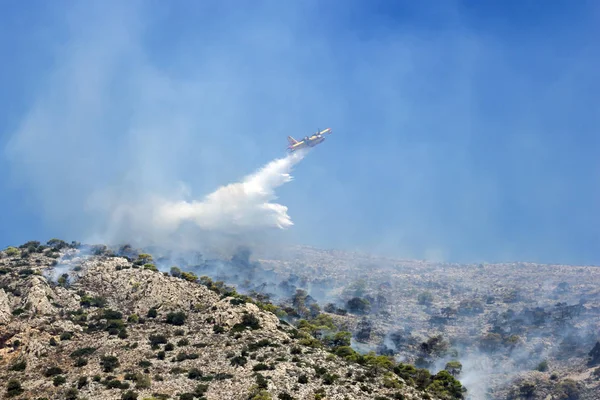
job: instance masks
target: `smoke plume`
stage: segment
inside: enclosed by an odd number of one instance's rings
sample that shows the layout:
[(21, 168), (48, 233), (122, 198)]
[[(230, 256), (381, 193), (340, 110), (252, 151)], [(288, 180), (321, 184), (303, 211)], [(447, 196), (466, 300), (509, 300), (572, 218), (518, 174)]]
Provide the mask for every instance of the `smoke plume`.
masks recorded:
[(189, 198), (189, 194), (184, 185), (182, 190), (174, 190), (167, 194), (162, 192), (151, 192), (129, 198), (122, 194), (127, 192), (121, 187), (103, 188), (93, 193), (87, 201), (87, 211), (107, 216), (103, 226), (96, 230), (97, 234), (85, 238), (87, 242), (112, 244), (127, 243), (138, 246), (156, 245), (181, 250), (188, 249), (203, 250), (219, 248), (224, 250), (242, 245), (257, 248), (280, 237), (276, 233), (293, 225), (287, 206), (275, 202), (276, 198), (275, 189), (292, 180), (291, 169), (305, 157), (308, 151), (301, 150), (282, 158), (275, 159), (253, 173), (236, 182), (221, 187), (200, 199)]
[(305, 152), (299, 151), (282, 158), (274, 160), (241, 181), (221, 187), (200, 201), (191, 201), (165, 202), (155, 210), (154, 219), (154, 225), (161, 227), (170, 232), (176, 231), (184, 221), (190, 221), (203, 230), (215, 231), (228, 234), (237, 234), (249, 229), (272, 228), (286, 229), (293, 224), (286, 206), (272, 202), (277, 198), (275, 194), (276, 188), (292, 180), (290, 173), (293, 166), (305, 156)]

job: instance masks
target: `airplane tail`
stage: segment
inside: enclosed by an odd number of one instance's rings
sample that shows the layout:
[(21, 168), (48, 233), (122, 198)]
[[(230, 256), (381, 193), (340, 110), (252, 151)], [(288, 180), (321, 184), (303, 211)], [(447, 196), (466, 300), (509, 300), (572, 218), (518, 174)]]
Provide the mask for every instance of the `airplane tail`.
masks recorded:
[(288, 141), (290, 145), (294, 145), (298, 143), (299, 142), (292, 137), (291, 136), (287, 136)]

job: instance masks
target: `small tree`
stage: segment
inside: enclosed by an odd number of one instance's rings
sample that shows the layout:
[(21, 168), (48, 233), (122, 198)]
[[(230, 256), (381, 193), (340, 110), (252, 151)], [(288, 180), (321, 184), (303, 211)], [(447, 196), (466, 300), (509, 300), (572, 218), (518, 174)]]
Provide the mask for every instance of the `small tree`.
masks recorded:
[(537, 371), (544, 372), (548, 371), (548, 363), (545, 359), (544, 361), (541, 361), (536, 368)]
[(135, 392), (130, 390), (128, 391), (123, 393), (121, 397), (122, 400), (137, 400), (138, 396), (139, 395)]
[(190, 282), (196, 282), (198, 279), (197, 275), (191, 272), (182, 272), (181, 275), (182, 278)]
[(9, 247), (5, 249), (7, 256), (12, 257), (18, 256), (20, 254), (20, 250), (14, 247), (10, 246)]
[(119, 367), (120, 365), (118, 358), (114, 356), (103, 356), (101, 359), (100, 364), (103, 368), (104, 373), (105, 372), (113, 372), (115, 368)]
[(369, 312), (371, 306), (368, 300), (362, 298), (356, 297), (354, 297), (347, 302), (346, 306), (348, 310), (352, 313), (357, 314), (365, 314)]
[(60, 375), (53, 377), (53, 385), (55, 386), (59, 386), (65, 383), (66, 382), (66, 378), (64, 376)]
[(139, 321), (139, 317), (138, 315), (134, 313), (129, 316), (127, 321), (130, 323), (138, 323)]
[(149, 254), (143, 253), (138, 255), (138, 260), (143, 264), (147, 263), (151, 263), (153, 260), (152, 256)]
[(69, 286), (69, 276), (67, 273), (63, 273), (58, 279), (57, 282), (59, 286), (65, 287), (65, 288)]
[(44, 376), (49, 377), (50, 377), (62, 374), (63, 372), (63, 370), (59, 367), (55, 366), (51, 366), (44, 372)]
[(64, 241), (60, 239), (55, 238), (48, 240), (46, 244), (56, 250), (59, 250), (68, 247), (68, 244)]
[(181, 312), (172, 312), (168, 314), (166, 318), (166, 322), (173, 325), (180, 326), (184, 324), (186, 319), (186, 317), (185, 313)]
[(77, 388), (80, 389), (88, 384), (88, 380), (86, 376), (80, 376), (77, 382)]
[(445, 369), (449, 373), (455, 378), (459, 376), (462, 370), (462, 364), (458, 361), (451, 361), (446, 364)]
[(351, 332), (345, 331), (341, 331), (336, 333), (333, 339), (332, 344), (334, 346), (350, 346), (351, 344), (351, 340), (352, 336)]
[(79, 391), (75, 388), (69, 388), (65, 393), (65, 400), (77, 400), (78, 398)]
[(10, 397), (14, 397), (20, 395), (24, 391), (19, 381), (15, 379), (12, 379), (8, 381), (7, 386), (7, 396)]

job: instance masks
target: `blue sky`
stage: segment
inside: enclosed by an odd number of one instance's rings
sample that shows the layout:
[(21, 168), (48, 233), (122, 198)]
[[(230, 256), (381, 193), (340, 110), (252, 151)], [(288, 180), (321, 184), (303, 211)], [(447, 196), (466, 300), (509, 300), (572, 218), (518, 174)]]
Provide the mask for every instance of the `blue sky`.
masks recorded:
[(5, 3), (0, 18), (0, 147), (1, 247), (54, 237), (77, 241), (93, 236), (108, 216), (89, 205), (106, 188), (111, 188), (112, 199), (142, 199), (152, 193), (174, 193), (183, 182), (198, 199), (220, 186), (237, 180), (284, 153), (286, 135), (302, 137), (318, 128), (332, 127), (334, 133), (293, 170), (294, 181), (278, 189), (279, 203), (286, 205), (295, 225), (283, 234), (289, 242), (328, 248), (356, 249), (406, 257), (475, 262), (516, 260), (600, 265), (600, 42), (600, 6), (594, 1), (421, 1), (229, 1), (34, 1)]

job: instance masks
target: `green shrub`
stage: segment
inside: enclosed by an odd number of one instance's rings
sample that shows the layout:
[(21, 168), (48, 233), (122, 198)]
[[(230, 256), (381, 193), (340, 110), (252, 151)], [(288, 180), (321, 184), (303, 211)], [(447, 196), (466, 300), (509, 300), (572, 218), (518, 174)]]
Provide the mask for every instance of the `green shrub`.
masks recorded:
[(86, 376), (80, 376), (77, 383), (77, 388), (79, 388), (80, 389), (88, 384), (88, 380)]
[(88, 364), (88, 363), (87, 359), (83, 358), (79, 358), (75, 360), (74, 366), (77, 367), (82, 367)]
[(181, 352), (180, 353), (179, 352), (175, 358), (175, 361), (180, 362), (184, 361), (187, 359), (196, 359), (200, 356), (199, 355), (195, 353), (191, 353)]
[(273, 344), (269, 339), (262, 339), (257, 342), (252, 343), (248, 344), (247, 349), (245, 350), (252, 352), (257, 350), (263, 347), (270, 347), (268, 346), (274, 347), (278, 347), (278, 345), (277, 344)]
[(70, 354), (71, 359), (72, 358), (77, 358), (91, 355), (92, 354), (96, 351), (96, 348), (92, 347), (85, 347), (74, 351)]
[(75, 388), (69, 388), (65, 393), (65, 400), (77, 400), (78, 398), (79, 391)]
[(186, 317), (185, 313), (181, 312), (172, 312), (168, 314), (166, 318), (166, 323), (174, 325), (179, 326), (183, 325), (185, 323)]
[(310, 337), (312, 338), (304, 338), (299, 341), (300, 344), (308, 347), (315, 348), (319, 348), (323, 347), (323, 344), (317, 339)]
[(7, 256), (12, 257), (18, 256), (20, 254), (20, 250), (14, 247), (10, 246), (5, 249), (5, 254), (6, 252)]
[(452, 376), (456, 377), (459, 376), (462, 370), (462, 364), (458, 361), (449, 361), (445, 366), (445, 370), (449, 372)]
[(196, 368), (192, 368), (188, 373), (188, 379), (190, 379), (194, 380), (199, 379), (203, 376), (202, 372), (198, 369)]
[(123, 316), (123, 314), (121, 312), (109, 309), (105, 309), (103, 313), (102, 318), (108, 320), (121, 320)]
[(56, 376), (55, 376), (53, 380), (53, 385), (57, 387), (65, 383), (66, 382), (66, 378), (64, 376), (60, 375)]
[(198, 279), (197, 275), (191, 272), (182, 272), (181, 275), (182, 278), (190, 282), (196, 282)]
[(54, 366), (50, 366), (52, 367), (47, 368), (43, 375), (46, 377), (50, 377), (62, 374), (63, 372), (63, 371), (60, 367)]
[(27, 363), (25, 362), (27, 361), (23, 360), (12, 365), (9, 369), (9, 370), (14, 371), (24, 371), (26, 368)]
[(128, 391), (123, 393), (121, 397), (121, 400), (137, 400), (138, 396), (139, 395), (135, 392), (130, 390)]
[(7, 396), (10, 397), (14, 397), (19, 395), (23, 393), (24, 391), (19, 381), (15, 379), (10, 379), (7, 384)]
[(230, 300), (230, 304), (234, 305), (234, 306), (238, 305), (242, 305), (246, 303), (247, 302), (243, 299), (238, 298), (234, 298)]
[(151, 334), (149, 337), (149, 341), (152, 348), (157, 348), (161, 344), (165, 344), (167, 343), (167, 339), (165, 335), (159, 334)]
[(268, 391), (264, 389), (255, 388), (250, 394), (249, 400), (272, 400), (272, 397)]
[(448, 371), (442, 370), (432, 377), (432, 382), (427, 387), (427, 392), (431, 393), (441, 398), (462, 399), (464, 389), (458, 380), (455, 379)]
[(69, 278), (69, 276), (66, 272), (59, 277), (57, 281), (58, 285), (64, 287), (68, 287), (70, 283)]
[(333, 385), (333, 383), (340, 377), (336, 374), (333, 374), (327, 373), (323, 375), (323, 383), (326, 385)]
[(117, 379), (114, 379), (114, 377), (110, 377), (111, 379), (107, 377), (105, 382), (102, 383), (108, 388), (111, 389), (122, 389), (122, 390), (131, 388), (128, 382), (123, 382)]
[(136, 383), (136, 389), (147, 389), (151, 387), (151, 380), (150, 376), (142, 374), (137, 374), (135, 379)]
[(548, 371), (549, 367), (548, 366), (548, 362), (545, 360), (544, 360), (537, 365), (536, 370), (541, 372), (545, 372)]
[(118, 358), (114, 356), (103, 356), (101, 359), (100, 364), (103, 368), (104, 373), (105, 372), (113, 372), (115, 368), (119, 367), (120, 365)]
[(182, 272), (181, 269), (175, 266), (173, 266), (172, 268), (171, 266), (170, 272), (171, 276), (178, 278), (182, 276)]
[(233, 357), (230, 361), (231, 365), (236, 366), (244, 366), (247, 362), (247, 358), (243, 356), (235, 356), (237, 357)]
[(402, 383), (401, 383), (395, 378), (393, 374), (389, 373), (388, 373), (384, 376), (383, 381), (383, 386), (387, 388), (400, 388), (402, 387)]
[(90, 306), (101, 308), (106, 306), (107, 302), (107, 300), (103, 297), (96, 297), (82, 296), (81, 300), (80, 301), (81, 306), (86, 307), (92, 307)]
[(258, 363), (260, 364), (256, 364), (253, 368), (253, 371), (260, 371), (273, 369), (271, 367), (263, 363)]
[(144, 263), (143, 269), (150, 270), (154, 272), (158, 272), (158, 271), (157, 267), (153, 264), (149, 263), (145, 264)]
[(149, 254), (145, 253), (142, 253), (138, 255), (138, 262), (139, 260), (142, 264), (146, 263), (149, 263), (153, 261), (153, 257)]

